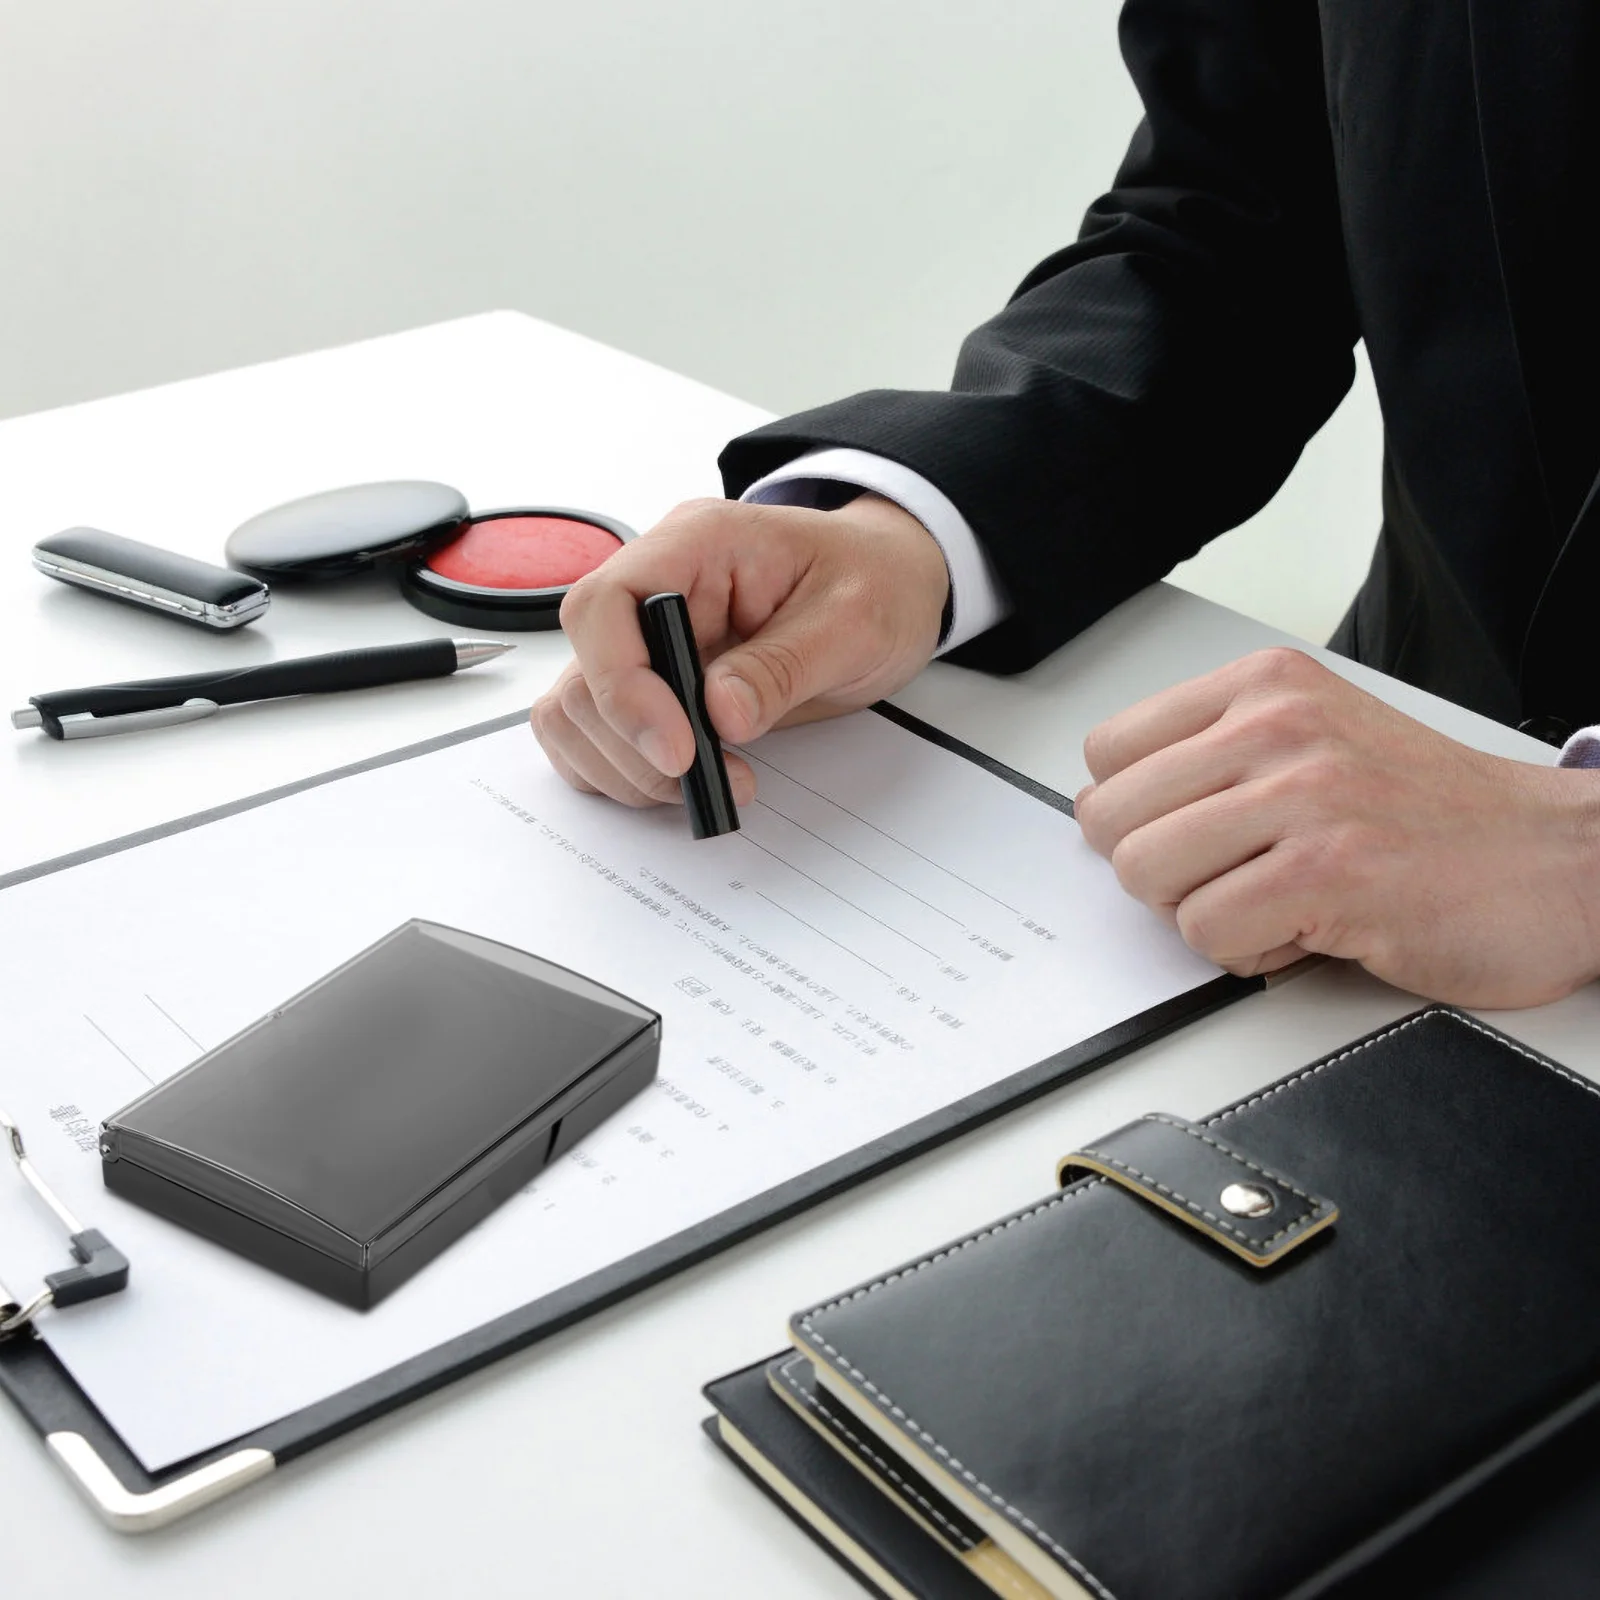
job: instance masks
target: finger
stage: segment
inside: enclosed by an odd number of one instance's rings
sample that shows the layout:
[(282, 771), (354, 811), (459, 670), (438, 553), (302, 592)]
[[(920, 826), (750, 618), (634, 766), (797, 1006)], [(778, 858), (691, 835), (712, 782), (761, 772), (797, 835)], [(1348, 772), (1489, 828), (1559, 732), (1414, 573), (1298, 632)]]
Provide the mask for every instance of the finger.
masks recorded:
[[(571, 588), (561, 608), (561, 625), (573, 647), (578, 669), (588, 683), (596, 707), (608, 725), (663, 775), (676, 776), (686, 769), (694, 754), (693, 736), (686, 716), (669, 686), (650, 669), (648, 652), (638, 619), (638, 602), (657, 592), (685, 593), (697, 639), (720, 634), (726, 626), (727, 573), (719, 569), (707, 575), (707, 564), (717, 565), (712, 545), (722, 512), (711, 503), (696, 513), (686, 507), (644, 537), (632, 542)], [(722, 590), (720, 609), (713, 592)]]
[(562, 754), (548, 741), (541, 727), (542, 718), (547, 714), (541, 701), (530, 710), (530, 724), (533, 734), (553, 768), (561, 778), (576, 790), (586, 793), (597, 793), (594, 787), (579, 776)]
[(551, 766), (563, 780), (580, 793), (599, 794), (598, 790), (579, 775), (558, 751), (547, 748), (545, 752)]
[(1285, 846), (1262, 854), (1199, 887), (1179, 903), (1176, 913), (1179, 931), (1193, 950), (1234, 971), (1263, 972), (1287, 964), (1294, 956), (1315, 950), (1335, 954), (1339, 936), (1335, 894), (1329, 885), (1318, 885), (1296, 860), (1294, 846)]
[(755, 801), (757, 790), (757, 781), (753, 768), (736, 752), (724, 750), (724, 756), (730, 784), (736, 805), (747, 806)]
[[(560, 712), (595, 754), (585, 758), (591, 767), (597, 759), (616, 772), (625, 783), (657, 804), (681, 801), (681, 787), (678, 777), (665, 775), (643, 755), (635, 745), (620, 735), (600, 714), (586, 678), (575, 673), (563, 683), (559, 696)], [(576, 741), (568, 739), (566, 748), (577, 748)]]
[(1084, 740), (1084, 757), (1095, 785), (1101, 784), (1156, 752), (1197, 735), (1214, 724), (1227, 708), (1232, 692), (1216, 672), (1168, 689), (1135, 704), (1092, 729)]
[(1225, 724), (1215, 723), (1199, 733), (1150, 754), (1080, 792), (1074, 802), (1074, 815), (1091, 847), (1108, 858), (1123, 838), (1152, 822), (1238, 784), (1250, 769), (1255, 751), (1223, 732)]
[[(562, 688), (561, 708), (578, 731), (588, 739), (598, 755), (638, 791), (659, 803), (682, 803), (682, 788), (679, 778), (665, 776), (642, 757), (634, 747), (615, 733), (599, 714), (585, 680), (576, 676)], [(733, 752), (724, 752), (730, 783), (736, 804), (747, 805), (754, 799), (756, 788), (754, 773), (744, 759)]]
[(561, 706), (559, 697), (552, 694), (545, 697), (535, 709), (539, 741), (557, 771), (577, 788), (604, 795), (636, 809), (660, 803), (656, 797), (638, 788), (596, 749), (592, 741), (576, 725)]
[(1313, 680), (1333, 676), (1301, 652), (1285, 648), (1260, 651), (1147, 698), (1094, 728), (1085, 739), (1084, 754), (1091, 776), (1098, 784), (1155, 752), (1204, 731), (1218, 721), (1240, 695), (1304, 688)]
[(1177, 906), (1204, 885), (1268, 851), (1284, 836), (1280, 807), (1265, 794), (1263, 784), (1249, 782), (1206, 798), (1146, 824), (1119, 840), (1109, 857), (1123, 887), (1136, 898), (1151, 906)]
[(1218, 962), (1228, 971), (1240, 977), (1257, 977), (1279, 971), (1307, 957), (1307, 953), (1298, 943), (1290, 943), (1259, 956)]
[(828, 695), (823, 695), (790, 709), (773, 724), (774, 728), (797, 727), (834, 718), (854, 710), (861, 709), (860, 705), (849, 700)]
[(814, 699), (828, 694), (847, 701), (851, 685), (869, 675), (876, 663), (873, 651), (879, 642), (865, 627), (840, 627), (837, 601), (826, 585), (801, 583), (758, 632), (722, 652), (706, 671), (705, 702), (713, 724), (723, 738), (738, 744), (759, 736)]

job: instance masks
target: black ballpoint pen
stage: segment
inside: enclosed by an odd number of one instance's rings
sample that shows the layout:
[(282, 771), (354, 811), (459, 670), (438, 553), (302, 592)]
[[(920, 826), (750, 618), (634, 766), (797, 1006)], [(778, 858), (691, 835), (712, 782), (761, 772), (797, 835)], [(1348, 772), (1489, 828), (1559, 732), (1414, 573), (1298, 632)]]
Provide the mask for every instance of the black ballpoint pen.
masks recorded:
[(223, 705), (312, 693), (323, 693), (447, 675), (498, 657), (516, 646), (494, 641), (434, 639), (387, 646), (349, 650), (231, 670), (54, 692), (32, 697), (28, 706), (10, 714), (14, 728), (40, 728), (55, 740), (74, 739), (175, 724), (211, 715)]

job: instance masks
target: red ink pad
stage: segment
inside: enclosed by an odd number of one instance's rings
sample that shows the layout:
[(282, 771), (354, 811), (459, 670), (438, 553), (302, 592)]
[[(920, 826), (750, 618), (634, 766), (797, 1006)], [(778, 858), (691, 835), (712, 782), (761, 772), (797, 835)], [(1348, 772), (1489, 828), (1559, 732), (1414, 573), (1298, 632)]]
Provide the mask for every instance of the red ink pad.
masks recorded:
[(515, 508), (473, 515), (451, 540), (423, 554), (406, 568), (400, 584), (407, 601), (430, 616), (476, 628), (527, 630), (558, 627), (560, 605), (570, 585), (594, 569), (636, 535), (626, 525), (595, 513), (564, 508)]

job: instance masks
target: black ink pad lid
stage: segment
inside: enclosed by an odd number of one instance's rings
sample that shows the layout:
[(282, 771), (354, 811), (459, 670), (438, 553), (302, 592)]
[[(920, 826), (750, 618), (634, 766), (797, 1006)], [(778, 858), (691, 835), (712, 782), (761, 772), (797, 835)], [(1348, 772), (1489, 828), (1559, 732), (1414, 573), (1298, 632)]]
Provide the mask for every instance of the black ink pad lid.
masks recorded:
[(341, 577), (384, 563), (407, 559), (453, 539), (470, 518), (468, 502), (459, 490), (444, 484), (418, 479), (354, 485), (316, 493), (280, 505), (252, 517), (229, 534), (224, 551), (229, 565), (273, 579), (321, 580)]

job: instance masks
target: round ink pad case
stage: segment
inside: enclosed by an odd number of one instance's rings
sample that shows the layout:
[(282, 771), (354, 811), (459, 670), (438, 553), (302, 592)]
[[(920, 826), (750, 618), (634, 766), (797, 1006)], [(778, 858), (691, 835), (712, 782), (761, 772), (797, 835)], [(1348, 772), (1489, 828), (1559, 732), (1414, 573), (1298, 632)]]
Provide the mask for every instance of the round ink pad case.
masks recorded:
[(559, 607), (569, 587), (635, 536), (632, 529), (610, 517), (565, 507), (517, 507), (474, 513), (460, 491), (441, 483), (412, 480), (346, 486), (293, 500), (249, 519), (228, 536), (226, 554), (230, 565), (281, 581), (333, 579), (381, 565), (407, 563), (400, 586), (409, 602), (431, 616), (472, 627), (527, 630), (558, 627)]
[(559, 608), (568, 588), (636, 536), (631, 528), (609, 517), (567, 507), (505, 509), (474, 514), (449, 542), (438, 545), (411, 562), (401, 576), (401, 591), (412, 605), (430, 616), (471, 627), (510, 630), (550, 629), (559, 626)]
[(428, 481), (394, 481), (347, 486), (292, 500), (250, 518), (229, 534), (224, 551), (229, 564), (267, 578), (311, 580), (338, 578), (390, 561), (402, 560), (452, 538), (471, 516), (468, 502), (458, 489)]

